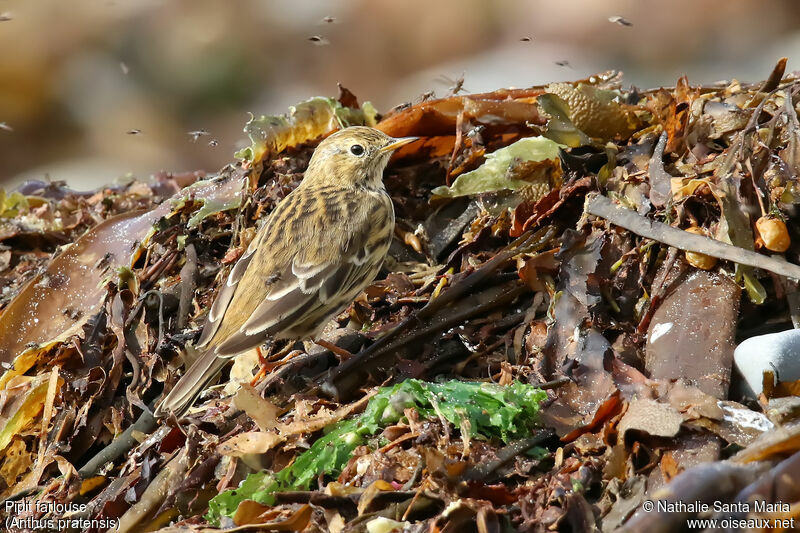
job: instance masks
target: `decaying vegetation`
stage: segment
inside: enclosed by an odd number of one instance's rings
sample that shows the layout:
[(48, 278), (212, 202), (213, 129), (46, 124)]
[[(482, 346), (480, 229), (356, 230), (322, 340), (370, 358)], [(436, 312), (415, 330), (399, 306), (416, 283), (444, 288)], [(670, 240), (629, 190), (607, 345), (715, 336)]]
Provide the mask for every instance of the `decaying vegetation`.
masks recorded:
[[(613, 72), (572, 83), (449, 97), (397, 108), (382, 116), (343, 88), (337, 99), (318, 98), (297, 105), (286, 116), (253, 118), (245, 128), (253, 144), (217, 174), (158, 175), (152, 180), (81, 194), (60, 183), (31, 183), (0, 197), (0, 416), (0, 487), (5, 501), (86, 504), (66, 517), (120, 520), (120, 531), (191, 530), (259, 524), (264, 531), (499, 531), (676, 530), (690, 514), (637, 512), (645, 499), (800, 502), (795, 480), (800, 467), (797, 383), (767, 376), (757, 399), (732, 382), (734, 344), (747, 337), (790, 327), (798, 316), (800, 165), (800, 82), (784, 73), (785, 59), (764, 83), (694, 87), (683, 77), (674, 88), (643, 91), (625, 87)], [(422, 136), (396, 154), (384, 178), (397, 210), (398, 228), (383, 274), (324, 332), (325, 345), (275, 343), (239, 356), (220, 384), (207, 391), (184, 418), (156, 421), (147, 413), (182, 372), (218, 287), (252, 238), (259, 220), (299, 183), (311, 153), (322, 136), (341, 125), (370, 124), (393, 136)]]

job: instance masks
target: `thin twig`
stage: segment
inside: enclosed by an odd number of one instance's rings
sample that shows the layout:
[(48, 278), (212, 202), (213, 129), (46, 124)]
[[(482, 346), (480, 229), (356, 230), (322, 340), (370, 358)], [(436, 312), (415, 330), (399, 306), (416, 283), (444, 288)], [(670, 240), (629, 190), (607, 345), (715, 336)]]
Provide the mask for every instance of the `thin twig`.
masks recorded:
[(462, 478), (466, 480), (476, 480), (485, 479), (499, 468), (519, 455), (540, 444), (546, 440), (555, 436), (555, 433), (550, 429), (543, 429), (536, 432), (533, 436), (513, 442), (498, 451), (496, 455), (497, 459), (485, 463), (481, 463), (469, 468), (463, 473)]
[(185, 263), (180, 272), (180, 298), (178, 311), (177, 324), (178, 331), (186, 328), (191, 310), (192, 302), (197, 283), (198, 263), (197, 253), (193, 244), (188, 244), (185, 249), (186, 253), (186, 258)]
[(632, 210), (626, 208), (601, 195), (588, 195), (584, 210), (590, 214), (604, 218), (615, 224), (641, 236), (684, 250), (701, 253), (740, 264), (763, 269), (794, 279), (800, 279), (800, 266), (718, 241), (704, 236), (690, 233), (642, 216)]
[(452, 185), (451, 177), (451, 173), (457, 157), (459, 149), (460, 149), (463, 141), (463, 133), (462, 129), (463, 125), (464, 111), (463, 106), (459, 111), (456, 120), (456, 136), (453, 149), (446, 173), (446, 185), (448, 186)]
[(564, 376), (564, 377), (557, 378), (549, 381), (538, 384), (534, 384), (537, 388), (545, 390), (558, 388), (570, 382), (572, 380), (568, 377)]

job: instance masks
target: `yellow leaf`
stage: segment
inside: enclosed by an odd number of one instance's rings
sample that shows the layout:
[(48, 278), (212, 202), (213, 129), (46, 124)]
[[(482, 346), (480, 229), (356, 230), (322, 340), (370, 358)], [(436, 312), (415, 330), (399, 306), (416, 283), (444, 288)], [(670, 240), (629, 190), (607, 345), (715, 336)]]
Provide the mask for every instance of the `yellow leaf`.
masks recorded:
[(83, 481), (79, 490), (80, 495), (82, 496), (105, 484), (107, 480), (105, 476), (101, 476), (97, 475), (89, 478)]
[[(41, 412), (44, 407), (49, 387), (49, 380), (43, 380), (30, 391), (20, 408), (8, 422), (0, 431), (0, 452), (4, 450), (11, 442), (14, 436), (30, 425)], [(63, 383), (63, 379), (58, 378), (58, 386), (60, 387)]]
[(8, 486), (13, 486), (20, 475), (28, 471), (33, 461), (33, 454), (27, 450), (25, 442), (18, 438), (13, 440), (12, 444), (8, 447), (4, 454), (5, 458), (0, 469), (0, 474)]

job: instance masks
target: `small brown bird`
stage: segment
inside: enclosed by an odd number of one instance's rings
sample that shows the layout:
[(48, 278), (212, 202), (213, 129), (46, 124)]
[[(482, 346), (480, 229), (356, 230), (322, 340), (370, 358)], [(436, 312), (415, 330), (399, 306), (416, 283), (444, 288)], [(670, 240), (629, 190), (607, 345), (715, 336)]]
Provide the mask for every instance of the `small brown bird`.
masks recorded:
[(244, 254), (234, 266), (212, 306), (197, 346), (203, 351), (156, 409), (156, 416), (164, 416), (171, 412), (181, 415), (193, 403), (197, 396), (219, 373), (230, 357), (261, 344), (268, 339), (295, 339), (314, 338), (332, 317), (342, 311), (377, 274), (389, 248), (394, 228), (394, 209), (382, 181), (382, 174), (394, 150), (417, 139), (413, 137), (395, 139), (369, 127), (349, 127), (333, 134), (321, 142), (315, 150), (301, 184), (272, 211)]

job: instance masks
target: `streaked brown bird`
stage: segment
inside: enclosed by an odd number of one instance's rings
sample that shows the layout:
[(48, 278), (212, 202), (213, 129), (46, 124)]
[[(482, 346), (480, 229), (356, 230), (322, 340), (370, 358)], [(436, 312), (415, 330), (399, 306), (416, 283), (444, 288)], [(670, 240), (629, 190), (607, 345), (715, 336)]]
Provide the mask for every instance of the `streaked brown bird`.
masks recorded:
[(197, 346), (202, 352), (156, 409), (156, 417), (174, 412), (179, 415), (189, 408), (199, 394), (220, 372), (230, 357), (264, 343), (268, 339), (296, 339), (315, 338), (331, 318), (343, 310), (377, 274), (389, 249), (394, 229), (394, 209), (381, 178), (393, 150), (417, 139), (410, 137), (396, 139), (369, 127), (349, 127), (331, 135), (320, 143), (314, 152), (301, 184), (271, 212), (244, 254), (234, 266), (212, 306)]

